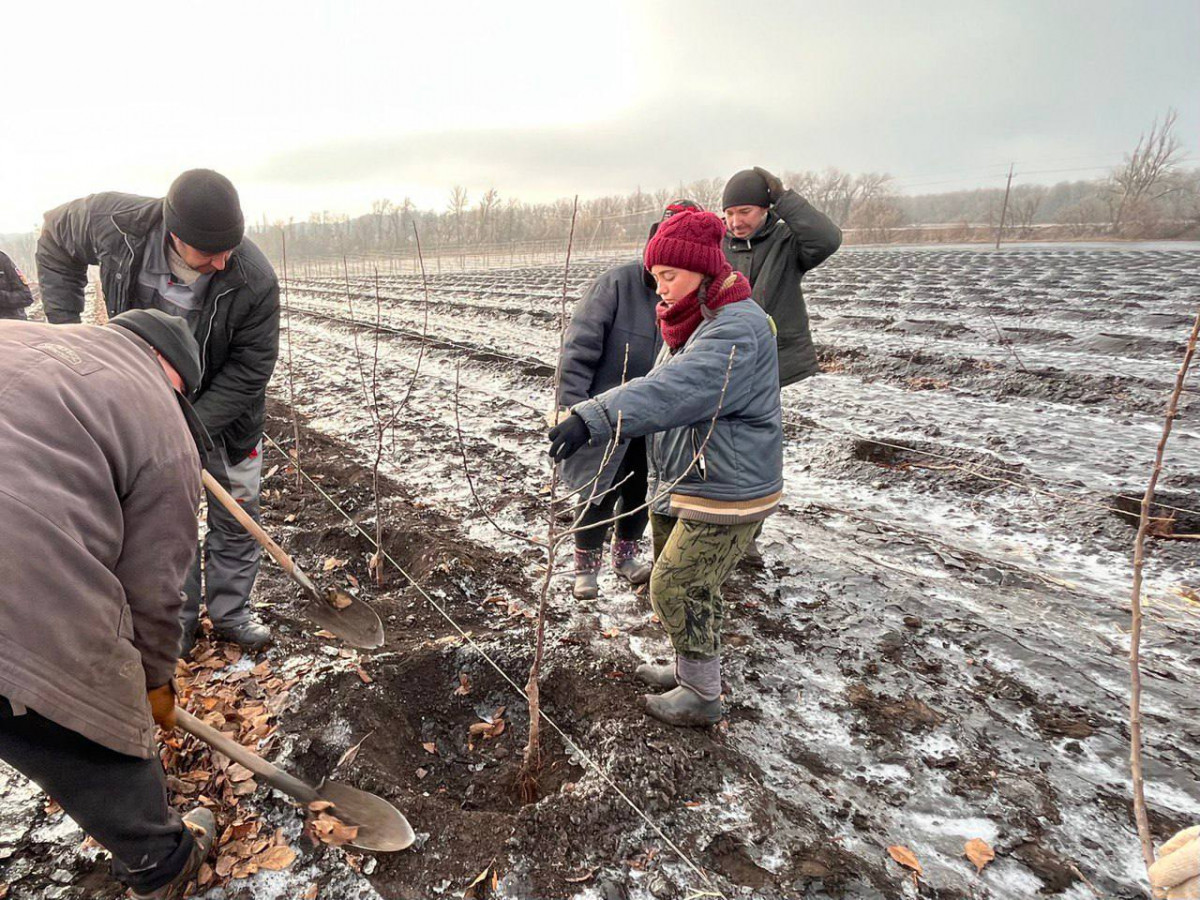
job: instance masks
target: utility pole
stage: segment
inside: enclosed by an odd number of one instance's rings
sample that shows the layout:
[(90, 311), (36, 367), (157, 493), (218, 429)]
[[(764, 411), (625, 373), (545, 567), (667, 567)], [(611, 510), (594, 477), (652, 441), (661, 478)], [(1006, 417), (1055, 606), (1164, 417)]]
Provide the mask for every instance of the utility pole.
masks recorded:
[(1008, 176), (999, 225), (996, 237), (995, 249), (999, 251), (1010, 192), (1013, 175), (1013, 165), (1011, 162)]

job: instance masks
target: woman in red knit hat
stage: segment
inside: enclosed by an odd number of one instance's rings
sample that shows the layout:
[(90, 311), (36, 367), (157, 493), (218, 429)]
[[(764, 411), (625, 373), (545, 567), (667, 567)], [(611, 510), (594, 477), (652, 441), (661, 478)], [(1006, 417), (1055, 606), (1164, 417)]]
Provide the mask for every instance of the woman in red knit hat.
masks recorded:
[(709, 725), (721, 719), (720, 632), (724, 614), (721, 586), (750, 543), (761, 521), (775, 510), (782, 495), (782, 430), (776, 338), (772, 321), (751, 298), (746, 277), (732, 270), (720, 249), (725, 225), (713, 213), (686, 209), (664, 222), (646, 246), (644, 262), (655, 279), (660, 300), (656, 311), (664, 347), (652, 372), (574, 406), (570, 416), (550, 432), (551, 455), (561, 461), (587, 444), (603, 446), (612, 440), (647, 436), (655, 561), (650, 583), (651, 602), (675, 649), (674, 665), (641, 665), (635, 673), (641, 681), (668, 691), (644, 697), (647, 712), (673, 725)]

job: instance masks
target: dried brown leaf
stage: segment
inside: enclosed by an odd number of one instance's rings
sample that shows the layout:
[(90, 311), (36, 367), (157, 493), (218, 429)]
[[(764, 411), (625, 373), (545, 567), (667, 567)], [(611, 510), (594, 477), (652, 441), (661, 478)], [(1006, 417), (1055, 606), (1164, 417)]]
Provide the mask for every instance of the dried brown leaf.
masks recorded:
[(238, 783), (247, 781), (254, 777), (254, 772), (238, 763), (231, 763), (225, 773), (231, 782)]
[(422, 746), (427, 753), (432, 754), (437, 754), (437, 747), (435, 742), (429, 741), (431, 742), (423, 742)]
[(291, 865), (296, 860), (296, 853), (291, 847), (284, 845), (271, 847), (255, 858), (260, 868), (272, 870), (281, 870)]
[(257, 873), (259, 866), (255, 861), (250, 860), (238, 863), (234, 866), (230, 876), (234, 879), (239, 879), (246, 878)]
[(496, 877), (493, 869), (495, 861), (494, 859), (489, 864), (464, 890), (461, 896), (464, 900), (478, 900), (486, 895), (488, 888), (494, 886), (496, 882)]
[(301, 900), (317, 900), (319, 891), (319, 887), (317, 883), (309, 884), (309, 886), (301, 896)]
[(234, 784), (233, 789), (234, 795), (240, 797), (249, 795), (253, 793), (257, 790), (257, 783), (252, 779), (250, 780)]
[(313, 831), (321, 842), (337, 846), (348, 843), (356, 838), (359, 830), (357, 826), (348, 825), (330, 814), (322, 811), (313, 822)]
[(358, 742), (347, 750), (339, 759), (334, 768), (353, 763), (362, 745), (375, 731), (371, 731)]
[(323, 571), (328, 572), (346, 565), (348, 560), (336, 558), (331, 556), (326, 558), (323, 565)]
[(995, 858), (995, 853), (988, 843), (982, 839), (974, 838), (965, 843), (964, 850), (965, 856), (977, 867), (977, 874), (982, 872), (983, 868)]
[(907, 847), (900, 845), (894, 845), (887, 848), (891, 858), (901, 865), (911, 870), (918, 876), (923, 875), (923, 869), (920, 862), (912, 851)]
[(459, 673), (459, 685), (454, 692), (455, 695), (464, 696), (470, 694), (472, 687), (469, 677), (464, 673)]

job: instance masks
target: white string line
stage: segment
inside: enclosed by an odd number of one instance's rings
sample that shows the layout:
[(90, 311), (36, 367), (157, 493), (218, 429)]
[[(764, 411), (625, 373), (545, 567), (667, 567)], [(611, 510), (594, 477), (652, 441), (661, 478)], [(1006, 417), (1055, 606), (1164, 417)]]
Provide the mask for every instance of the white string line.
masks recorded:
[[(498, 674), (528, 703), (529, 699), (524, 689), (506, 673), (492, 657), (452, 617), (386, 550), (378, 545), (370, 534), (360, 526), (344, 508), (333, 498), (269, 434), (264, 431), (264, 437), (321, 495), (363, 537), (415, 588), (473, 649), (477, 651)], [(539, 709), (540, 716), (576, 755), (587, 763), (596, 773), (654, 832), (694, 872), (709, 886), (713, 888), (713, 882), (705, 872), (684, 853), (661, 829), (600, 767), (545, 711)], [(713, 896), (728, 899), (723, 893), (716, 891), (712, 893), (693, 894), (692, 896)]]

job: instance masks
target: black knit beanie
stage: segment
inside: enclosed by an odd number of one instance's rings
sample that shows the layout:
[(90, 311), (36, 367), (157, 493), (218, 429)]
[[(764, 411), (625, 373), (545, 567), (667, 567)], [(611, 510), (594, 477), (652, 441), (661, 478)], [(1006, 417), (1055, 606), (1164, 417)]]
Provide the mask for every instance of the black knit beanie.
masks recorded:
[(731, 177), (724, 188), (722, 199), (722, 210), (732, 207), (751, 205), (767, 208), (771, 206), (767, 185), (763, 177), (752, 169), (746, 169), (738, 172)]
[(201, 379), (200, 350), (192, 332), (184, 319), (170, 315), (158, 309), (135, 309), (124, 312), (110, 320), (109, 325), (127, 330), (138, 336), (161, 354), (179, 374), (184, 383), (184, 394), (191, 395), (198, 389)]
[(235, 248), (242, 240), (244, 233), (244, 220), (237, 191), (229, 180), (215, 171), (204, 169), (193, 169), (183, 173), (174, 180), (164, 200), (164, 219), (167, 230), (192, 247), (207, 253), (221, 253)]

